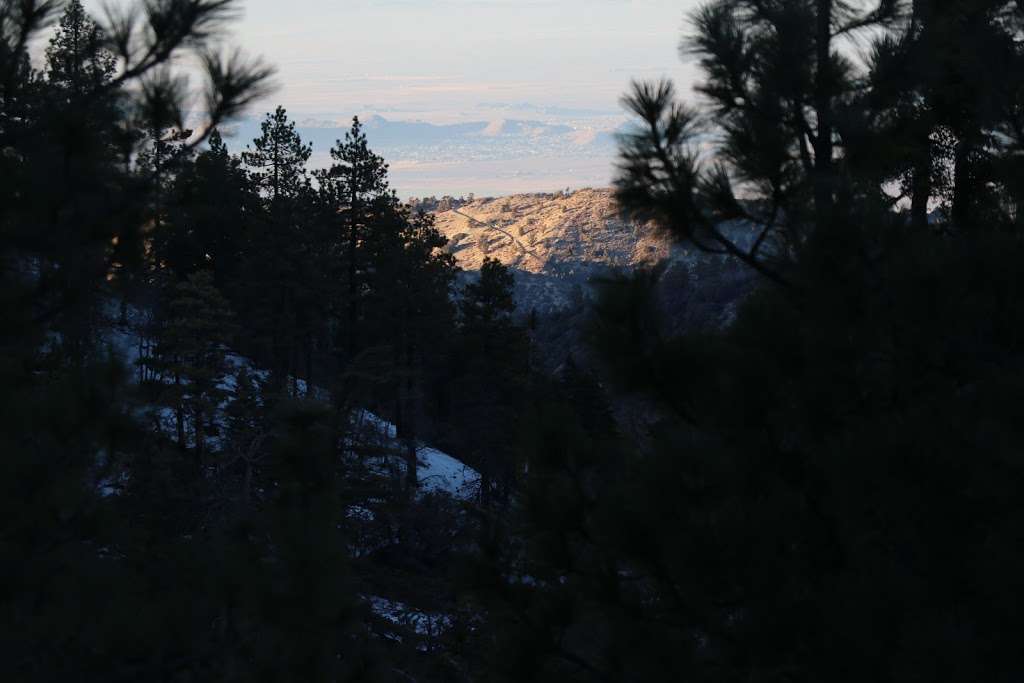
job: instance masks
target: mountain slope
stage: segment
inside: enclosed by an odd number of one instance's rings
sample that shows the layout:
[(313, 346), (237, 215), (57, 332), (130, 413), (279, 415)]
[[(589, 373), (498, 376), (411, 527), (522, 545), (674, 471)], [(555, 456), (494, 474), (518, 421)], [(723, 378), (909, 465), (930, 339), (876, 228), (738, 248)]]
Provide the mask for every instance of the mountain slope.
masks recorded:
[(450, 248), (463, 268), (477, 270), (485, 257), (495, 258), (518, 270), (552, 275), (567, 274), (575, 269), (597, 266), (630, 267), (653, 264), (669, 255), (670, 245), (650, 227), (624, 220), (620, 215), (610, 189), (586, 189), (567, 194), (530, 194), (474, 200), (458, 209), (437, 213), (437, 227), (450, 239)]
[[(470, 272), (478, 270), (486, 257), (494, 258), (511, 267), (516, 274), (516, 295), (521, 315), (534, 311), (546, 317), (581, 312), (593, 295), (593, 278), (657, 266), (657, 295), (672, 329), (722, 325), (731, 320), (737, 302), (755, 283), (750, 273), (725, 257), (709, 255), (676, 243), (651, 225), (623, 219), (610, 189), (585, 189), (570, 193), (528, 194), (474, 200), (455, 209), (435, 213), (437, 227), (449, 240), (448, 247), (462, 268)], [(739, 224), (724, 228), (742, 242), (744, 226)]]
[(586, 292), (588, 282), (595, 276), (610, 275), (613, 271), (652, 266), (670, 257), (673, 249), (670, 243), (652, 227), (623, 219), (609, 189), (586, 189), (567, 194), (527, 194), (496, 198), (477, 199), (458, 208), (436, 213), (438, 229), (449, 239), (449, 249), (466, 271), (477, 271), (486, 257), (494, 258), (514, 269), (517, 281), (517, 298), (521, 312), (550, 313), (572, 307)]

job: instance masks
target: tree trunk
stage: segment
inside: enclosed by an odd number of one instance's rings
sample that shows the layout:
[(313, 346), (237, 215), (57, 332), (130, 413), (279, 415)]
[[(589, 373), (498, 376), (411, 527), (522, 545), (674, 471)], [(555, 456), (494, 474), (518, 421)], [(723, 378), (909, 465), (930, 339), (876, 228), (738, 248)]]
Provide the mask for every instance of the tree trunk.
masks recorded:
[(911, 222), (914, 227), (920, 229), (926, 228), (928, 224), (928, 203), (930, 199), (932, 189), (931, 180), (931, 149), (929, 131), (923, 128), (919, 134), (915, 150), (914, 166), (912, 170), (911, 205)]
[[(144, 336), (140, 334), (137, 345), (138, 357), (140, 361), (149, 359), (149, 356), (144, 341)], [(147, 370), (148, 364), (144, 362), (140, 362), (138, 365), (139, 377), (139, 383), (141, 384), (145, 382), (147, 378)]]
[(271, 337), (271, 352), (272, 358), (271, 379), (273, 392), (281, 396), (288, 390), (288, 373), (287, 344), (285, 340), (286, 317), (288, 305), (284, 286), (279, 284), (280, 289), (277, 299), (277, 304), (273, 319)]
[(307, 330), (305, 334), (304, 341), (305, 370), (306, 380), (306, 398), (313, 398), (312, 388), (313, 384), (313, 354), (312, 350), (313, 346), (311, 333)]
[(831, 20), (833, 0), (816, 0), (816, 70), (814, 90), (814, 106), (816, 111), (817, 129), (813, 143), (815, 155), (814, 164), (814, 181), (815, 213), (819, 230), (830, 223), (833, 216), (833, 197), (834, 183), (832, 158), (833, 154), (833, 119), (831, 106), (832, 74), (830, 51), (831, 41)]
[[(184, 410), (179, 396), (176, 402), (175, 410), (176, 414), (176, 428), (178, 445), (181, 450), (185, 450), (187, 447), (184, 425)], [(180, 376), (175, 375), (175, 386), (180, 388)]]
[(293, 333), (290, 337), (289, 350), (288, 352), (290, 373), (290, 392), (293, 399), (299, 397), (298, 384), (298, 367), (297, 356), (298, 352), (297, 347), (296, 336), (293, 329)]
[[(407, 485), (411, 491), (415, 489), (418, 483), (417, 470), (418, 463), (416, 443), (417, 437), (415, 390), (415, 382), (413, 373), (416, 353), (414, 344), (408, 341), (408, 336), (403, 333), (405, 387), (406, 415), (406, 449), (407, 471)], [(408, 327), (408, 311), (403, 326)]]
[(479, 500), (481, 505), (486, 511), (490, 510), (492, 495), (491, 497), (492, 479), (489, 470), (492, 464), (488, 455), (477, 461), (480, 466), (480, 485)]
[(404, 445), (405, 449), (406, 477), (405, 486), (408, 493), (411, 496), (418, 486), (418, 459), (415, 439), (407, 438)]
[(194, 420), (195, 440), (196, 444), (195, 451), (195, 458), (197, 470), (201, 471), (205, 448), (204, 417), (202, 409), (195, 409), (193, 418)]
[(252, 476), (253, 467), (252, 463), (247, 457), (245, 463), (245, 472), (243, 482), (242, 500), (244, 510), (248, 513), (251, 496)]
[(972, 217), (971, 205), (973, 200), (972, 173), (970, 154), (971, 146), (967, 139), (961, 137), (956, 144), (954, 155), (954, 181), (952, 205), (952, 222), (960, 230), (969, 229)]
[(356, 258), (358, 243), (358, 199), (354, 192), (350, 199), (350, 214), (347, 250), (348, 263), (347, 267), (348, 283), (348, 304), (347, 308), (348, 328), (346, 332), (346, 351), (349, 362), (354, 357), (356, 348), (356, 329), (358, 314), (357, 293), (358, 295)]

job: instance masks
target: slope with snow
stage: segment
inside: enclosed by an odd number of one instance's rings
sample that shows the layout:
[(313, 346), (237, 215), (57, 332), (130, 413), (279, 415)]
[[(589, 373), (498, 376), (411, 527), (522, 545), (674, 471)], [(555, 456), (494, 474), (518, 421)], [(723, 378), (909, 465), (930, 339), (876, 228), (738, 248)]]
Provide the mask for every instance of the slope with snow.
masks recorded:
[[(419, 494), (439, 492), (465, 501), (475, 495), (480, 474), (451, 455), (424, 444), (417, 444), (419, 465), (417, 472)], [(144, 354), (145, 341), (139, 330), (145, 323), (145, 313), (133, 307), (128, 308), (127, 320), (123, 323), (115, 322), (119, 318), (116, 302), (110, 300), (104, 308), (105, 323), (102, 336), (103, 343), (110, 353), (131, 369), (136, 368)], [(351, 417), (353, 432), (364, 445), (368, 439), (374, 440), (379, 452), (393, 452), (397, 461), (404, 447), (398, 441), (394, 425), (366, 410), (354, 411)], [(270, 374), (247, 358), (229, 350), (224, 355), (228, 371), (219, 387), (230, 394), (213, 420), (219, 429), (227, 427), (222, 413), (231, 401), (230, 395), (236, 387), (235, 374), (242, 370), (264, 382)], [(174, 411), (165, 406), (152, 405), (144, 411), (159, 430), (169, 438), (173, 438), (176, 432)], [(304, 396), (311, 394), (319, 400), (326, 400), (328, 392), (314, 385), (308, 394), (305, 381), (297, 378), (293, 380), (297, 395)], [(211, 435), (207, 445), (215, 449), (219, 447), (219, 438)], [(133, 372), (131, 376), (137, 380), (138, 374)]]
[[(481, 476), (475, 470), (448, 454), (424, 444), (417, 444), (417, 478), (419, 495), (434, 493), (442, 493), (461, 500), (468, 500), (476, 495)], [(391, 452), (397, 454), (404, 452), (404, 446), (399, 442), (395, 425), (364, 409), (353, 414), (353, 432), (358, 435), (359, 444), (373, 443), (379, 452)]]

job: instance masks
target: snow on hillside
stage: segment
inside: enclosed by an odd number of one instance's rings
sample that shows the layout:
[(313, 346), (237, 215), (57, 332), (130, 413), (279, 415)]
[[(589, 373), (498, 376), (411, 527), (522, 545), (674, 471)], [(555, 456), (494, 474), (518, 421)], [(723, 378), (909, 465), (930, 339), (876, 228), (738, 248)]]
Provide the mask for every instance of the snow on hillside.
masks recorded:
[[(477, 494), (480, 478), (479, 473), (452, 456), (426, 445), (417, 444), (418, 467), (417, 472), (419, 495), (438, 492), (446, 494), (458, 499), (469, 500)], [(360, 440), (375, 439), (377, 445), (387, 447), (396, 452), (401, 452), (402, 446), (398, 439), (396, 426), (368, 411), (362, 410), (354, 414), (353, 421)]]
[[(418, 651), (427, 651), (437, 647), (437, 641), (453, 626), (453, 617), (445, 612), (426, 610), (409, 603), (377, 594), (360, 596), (375, 617), (382, 637), (400, 642), (411, 640)], [(424, 444), (418, 444), (417, 499), (422, 500), (431, 495), (447, 496), (456, 501), (470, 500), (477, 496), (480, 478), (477, 472), (450, 455)], [(374, 453), (385, 454), (380, 458), (371, 458), (369, 470), (386, 479), (404, 466), (404, 445), (398, 437), (395, 425), (367, 410), (356, 410), (350, 416), (350, 428), (344, 450), (348, 457), (358, 459), (360, 448), (371, 444)], [(132, 379), (138, 382), (140, 373), (135, 371), (146, 350), (140, 330), (144, 325), (145, 314), (129, 306), (124, 324), (116, 323), (120, 316), (119, 306), (111, 300), (104, 308), (103, 346), (131, 370)], [(387, 532), (381, 537), (375, 497), (371, 496), (345, 508), (345, 515), (352, 523), (349, 547), (354, 558), (362, 558), (395, 542), (394, 531), (386, 526)], [(244, 369), (259, 380), (267, 380), (268, 372), (241, 355), (228, 350), (225, 357), (229, 372), (221, 383), (221, 389), (231, 392), (236, 388), (235, 374)], [(175, 412), (167, 406), (151, 405), (142, 410), (139, 417), (149, 421), (169, 439), (176, 438)], [(130, 482), (128, 472), (113, 472), (96, 483), (98, 490), (103, 497), (119, 495)], [(222, 446), (219, 436), (209, 435), (207, 443), (213, 450)], [(326, 401), (327, 393), (315, 385), (310, 393), (315, 397)], [(306, 395), (306, 383), (295, 379), (298, 395)], [(222, 413), (214, 419), (220, 431), (227, 427)], [(222, 412), (231, 402), (230, 397), (221, 404)]]
[(443, 492), (460, 499), (468, 499), (475, 495), (479, 485), (480, 477), (478, 473), (455, 458), (436, 449), (424, 446), (418, 448), (417, 454), (419, 461), (418, 478), (421, 491), (438, 492)]
[[(478, 473), (451, 455), (424, 444), (417, 444), (418, 465), (417, 474), (420, 494), (441, 493), (463, 500), (468, 500), (476, 494), (480, 478)], [(143, 313), (130, 306), (126, 324), (108, 322), (103, 332), (103, 344), (130, 369), (135, 369), (143, 355), (144, 343), (138, 329), (142, 325)], [(400, 453), (402, 449), (394, 425), (366, 410), (354, 411), (351, 418), (353, 430), (363, 444), (371, 438), (385, 451)], [(229, 371), (219, 386), (224, 391), (233, 392), (236, 386), (235, 374), (243, 369), (260, 381), (268, 380), (269, 373), (248, 359), (229, 350), (224, 357)], [(153, 406), (145, 412), (160, 431), (172, 439), (176, 432), (174, 411), (165, 406)], [(111, 300), (105, 307), (105, 315), (109, 321), (117, 320), (118, 305)], [(310, 393), (318, 400), (327, 400), (327, 391), (314, 385)], [(305, 380), (293, 379), (298, 396), (307, 396)], [(220, 440), (215, 436), (210, 436), (207, 445), (217, 449)], [(226, 427), (222, 414), (215, 418), (218, 428)], [(115, 492), (115, 487), (105, 482), (104, 492), (108, 494)], [(230, 397), (221, 404), (222, 411), (230, 403)], [(139, 373), (133, 372), (132, 377), (137, 381)]]
[[(408, 628), (417, 635), (428, 638), (434, 637), (452, 626), (452, 617), (448, 614), (428, 612), (415, 609), (405, 603), (375, 595), (363, 596), (373, 612), (391, 624)], [(393, 634), (394, 638), (401, 639), (401, 635)], [(423, 644), (420, 649), (426, 649), (427, 645)]]

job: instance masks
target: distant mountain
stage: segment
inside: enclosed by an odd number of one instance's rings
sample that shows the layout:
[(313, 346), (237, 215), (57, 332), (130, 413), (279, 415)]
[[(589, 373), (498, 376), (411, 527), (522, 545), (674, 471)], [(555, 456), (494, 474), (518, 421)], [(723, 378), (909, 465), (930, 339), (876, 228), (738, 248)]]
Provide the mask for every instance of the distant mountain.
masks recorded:
[(449, 248), (463, 268), (477, 270), (485, 257), (495, 258), (520, 271), (572, 279), (577, 272), (585, 275), (614, 268), (629, 268), (652, 265), (669, 256), (671, 248), (667, 240), (650, 227), (623, 219), (614, 202), (611, 189), (586, 189), (567, 194), (561, 193), (520, 194), (505, 197), (476, 199), (455, 209), (436, 213), (436, 224), (449, 240)]
[(569, 107), (565, 107), (527, 102), (510, 103), (504, 102), (479, 102), (478, 107), (491, 110), (506, 111), (531, 112), (535, 115), (544, 115), (562, 117), (587, 118), (604, 117), (612, 117), (621, 115), (621, 111), (617, 108), (607, 109), (600, 109)]
[[(388, 156), (404, 157), (429, 150), (440, 160), (450, 155), (509, 154), (541, 151), (575, 153), (589, 150), (606, 154), (615, 148), (614, 132), (536, 120), (510, 119), (443, 124), (414, 121), (391, 120), (379, 115), (372, 115), (362, 120), (367, 137), (372, 147)], [(298, 122), (297, 129), (304, 140), (313, 144), (314, 153), (325, 153), (349, 130), (349, 124), (320, 119), (305, 119)], [(241, 149), (260, 133), (260, 118), (247, 118), (229, 128), (229, 144), (235, 149)]]
[[(656, 271), (658, 297), (671, 325), (677, 329), (726, 325), (734, 315), (735, 305), (753, 285), (751, 273), (727, 258), (705, 254), (677, 243), (652, 226), (623, 219), (610, 189), (586, 189), (570, 193), (526, 194), (472, 200), (456, 209), (435, 213), (437, 227), (449, 240), (448, 248), (470, 278), (486, 257), (495, 258), (514, 269), (516, 277), (516, 294), (520, 315), (534, 310), (541, 315), (559, 317), (581, 315), (596, 292), (592, 285), (596, 279), (646, 268)], [(743, 241), (744, 225), (724, 226), (738, 240)]]

